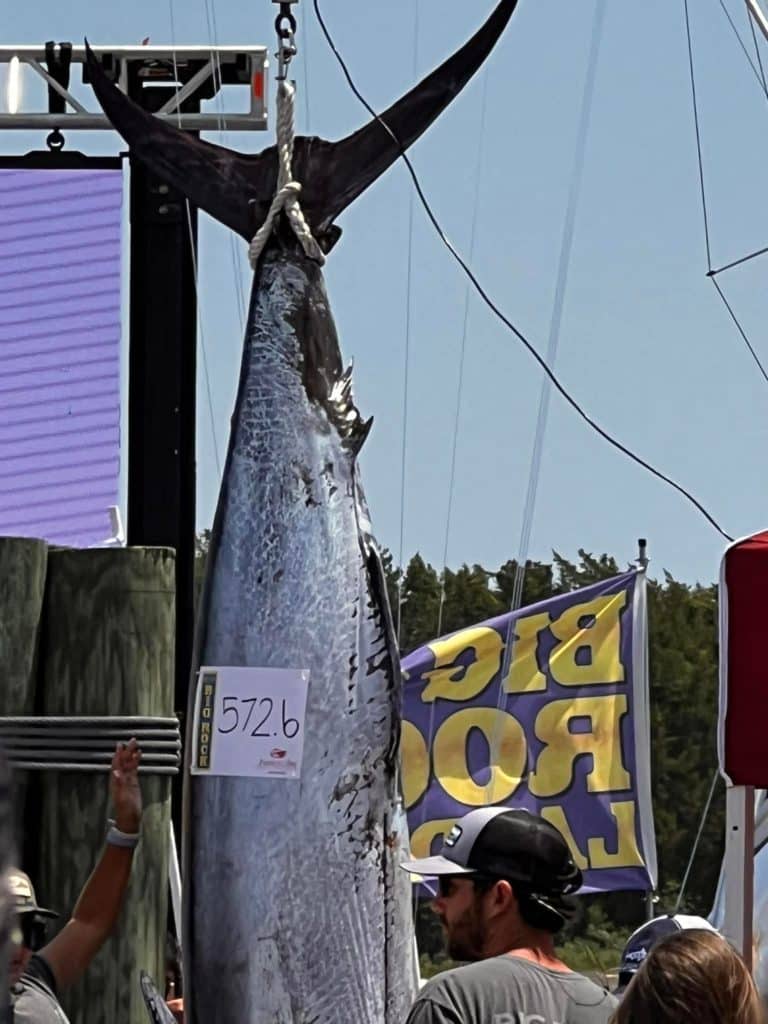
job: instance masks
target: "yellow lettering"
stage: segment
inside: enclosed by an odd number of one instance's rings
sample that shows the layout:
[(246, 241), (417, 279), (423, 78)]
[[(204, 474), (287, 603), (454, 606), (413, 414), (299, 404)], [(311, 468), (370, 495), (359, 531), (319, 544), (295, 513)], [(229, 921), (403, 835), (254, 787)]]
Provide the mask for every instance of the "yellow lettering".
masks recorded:
[(421, 858), (430, 856), (433, 842), (439, 836), (445, 835), (454, 825), (456, 818), (449, 819), (437, 819), (426, 822), (417, 828), (410, 837), (410, 848), (413, 858)]
[[(447, 793), (460, 803), (473, 806), (499, 803), (511, 796), (519, 786), (526, 764), (527, 747), (524, 731), (516, 719), (508, 713), (492, 708), (473, 708), (456, 711), (438, 729), (433, 743), (434, 775)], [(484, 785), (478, 784), (472, 776), (467, 763), (467, 744), (473, 728), (482, 732), (489, 748), (491, 763), (489, 781)]]
[[(538, 757), (535, 769), (528, 781), (530, 792), (537, 797), (551, 797), (566, 792), (572, 784), (576, 759), (582, 756), (591, 756), (592, 766), (587, 776), (588, 792), (603, 792), (630, 789), (630, 777), (623, 765), (620, 728), (622, 716), (627, 713), (627, 698), (625, 694), (610, 695), (552, 701), (540, 710), (535, 720), (535, 734), (545, 745)], [(588, 732), (571, 732), (571, 723), (577, 719), (589, 719), (590, 727)]]
[(589, 867), (589, 862), (579, 848), (573, 835), (562, 807), (556, 805), (541, 808), (540, 813), (543, 818), (558, 829), (568, 844), (575, 864), (583, 871)]
[(411, 723), (404, 720), (402, 724), (401, 745), (403, 795), (406, 809), (417, 803), (426, 791), (429, 783), (430, 763), (429, 755), (425, 741), (419, 730)]
[(202, 715), (203, 719), (211, 719), (211, 708), (207, 706), (202, 709)]
[(610, 802), (610, 809), (617, 825), (617, 844), (615, 853), (609, 853), (604, 838), (590, 838), (587, 843), (591, 868), (618, 868), (644, 866), (637, 843), (635, 824), (635, 801)]
[(565, 686), (577, 686), (623, 682), (625, 677), (620, 655), (620, 614), (627, 602), (627, 594), (623, 591), (618, 594), (596, 598), (591, 601), (574, 605), (564, 611), (561, 616), (550, 624), (550, 629), (559, 642), (550, 653), (550, 670), (554, 681)]
[(207, 768), (209, 766), (208, 757), (206, 756), (199, 756), (199, 767), (203, 767)]
[(206, 697), (210, 697), (213, 693), (213, 686), (210, 684), (204, 684), (203, 692)]
[[(422, 673), (427, 682), (421, 694), (421, 700), (427, 703), (439, 698), (455, 701), (466, 701), (478, 696), (500, 669), (503, 645), (500, 635), (493, 629), (485, 627), (474, 627), (462, 631), (445, 640), (437, 641), (429, 645), (435, 657), (435, 667), (431, 671)], [(468, 666), (458, 664), (458, 658), (470, 648), (474, 650), (474, 661)]]
[(508, 674), (504, 681), (504, 690), (508, 693), (532, 692), (545, 690), (547, 683), (545, 675), (539, 670), (537, 659), (538, 641), (539, 633), (550, 625), (549, 614), (543, 613), (521, 618), (514, 625), (514, 636), (510, 638), (513, 645), (512, 658)]

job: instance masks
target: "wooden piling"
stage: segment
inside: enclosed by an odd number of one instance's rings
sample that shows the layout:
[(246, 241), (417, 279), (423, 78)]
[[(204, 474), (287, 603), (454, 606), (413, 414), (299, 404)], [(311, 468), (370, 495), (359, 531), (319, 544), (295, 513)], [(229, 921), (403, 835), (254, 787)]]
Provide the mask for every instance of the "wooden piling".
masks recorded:
[[(170, 716), (173, 712), (175, 622), (174, 552), (170, 549), (131, 548), (123, 549), (55, 550), (50, 553), (44, 618), (41, 673), (42, 713), (48, 715)], [(170, 797), (170, 776), (140, 775), (145, 809), (141, 841), (137, 850), (125, 905), (117, 930), (77, 985), (61, 997), (72, 1024), (145, 1024), (146, 1014), (139, 986), (139, 972), (143, 967), (163, 985), (167, 916)], [(38, 878), (39, 896), (66, 921), (93, 866), (102, 851), (108, 813), (108, 774), (43, 772), (42, 781), (40, 855)]]
[[(30, 715), (34, 713), (39, 639), (47, 568), (47, 544), (41, 540), (0, 536), (0, 692), (0, 716)], [(11, 777), (11, 813), (14, 824), (12, 841), (17, 859), (24, 853), (23, 823), (29, 779), (26, 772), (15, 772)]]

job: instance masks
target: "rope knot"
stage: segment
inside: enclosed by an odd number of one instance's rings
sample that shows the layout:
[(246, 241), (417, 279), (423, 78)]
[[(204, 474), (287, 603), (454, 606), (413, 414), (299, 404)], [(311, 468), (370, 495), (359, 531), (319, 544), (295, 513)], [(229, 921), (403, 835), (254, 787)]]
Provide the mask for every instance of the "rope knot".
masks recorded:
[(298, 201), (302, 186), (299, 182), (293, 180), (292, 166), (295, 132), (294, 120), (295, 90), (294, 84), (284, 79), (278, 83), (277, 104), (277, 148), (279, 164), (277, 189), (264, 222), (250, 242), (248, 251), (250, 266), (255, 270), (261, 255), (273, 230), (275, 221), (281, 210), (284, 210), (291, 226), (307, 257), (323, 265), (326, 260), (320, 246), (314, 238)]

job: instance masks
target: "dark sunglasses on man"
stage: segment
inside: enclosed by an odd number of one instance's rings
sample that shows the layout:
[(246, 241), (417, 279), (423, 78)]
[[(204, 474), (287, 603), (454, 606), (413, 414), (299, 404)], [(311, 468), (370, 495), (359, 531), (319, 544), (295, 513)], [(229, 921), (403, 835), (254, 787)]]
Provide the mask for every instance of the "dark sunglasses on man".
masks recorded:
[(33, 952), (37, 952), (46, 944), (47, 930), (47, 921), (33, 912), (19, 915), (17, 919), (18, 932), (21, 937), (21, 944)]

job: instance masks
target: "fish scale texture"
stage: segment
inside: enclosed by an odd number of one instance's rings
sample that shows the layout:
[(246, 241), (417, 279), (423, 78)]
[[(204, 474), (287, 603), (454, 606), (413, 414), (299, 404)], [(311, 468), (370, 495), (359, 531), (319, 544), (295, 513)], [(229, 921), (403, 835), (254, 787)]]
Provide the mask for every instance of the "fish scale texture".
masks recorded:
[(415, 968), (409, 880), (396, 864), (407, 853), (407, 831), (395, 774), (401, 693), (396, 650), (368, 565), (370, 536), (353, 453), (306, 382), (315, 365), (306, 345), (319, 343), (338, 361), (338, 342), (319, 268), (296, 253), (267, 253), (254, 283), (240, 386), (210, 556), (200, 648), (200, 664), (310, 669), (302, 781), (193, 777), (189, 780), (187, 828), (192, 830), (187, 863), (185, 970), (190, 984), (193, 1024), (394, 1024), (403, 1020), (415, 994)]

